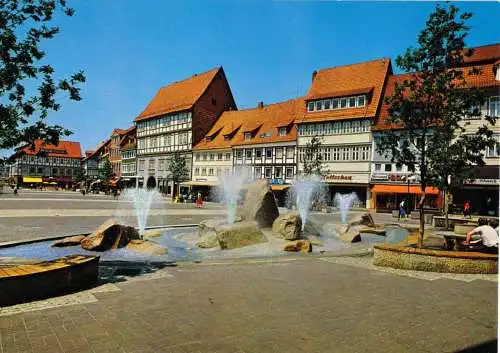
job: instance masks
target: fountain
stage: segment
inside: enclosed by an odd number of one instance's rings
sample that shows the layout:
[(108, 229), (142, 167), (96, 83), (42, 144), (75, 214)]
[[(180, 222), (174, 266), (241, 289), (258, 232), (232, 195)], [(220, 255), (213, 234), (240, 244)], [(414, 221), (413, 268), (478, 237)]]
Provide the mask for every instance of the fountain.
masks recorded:
[(241, 198), (241, 192), (243, 188), (243, 184), (248, 180), (248, 174), (244, 171), (237, 174), (227, 175), (222, 178), (221, 182), (217, 188), (216, 191), (218, 198), (222, 203), (226, 205), (227, 211), (227, 224), (234, 224), (236, 220), (236, 214), (237, 206)]
[(325, 200), (326, 191), (320, 177), (315, 175), (311, 176), (304, 176), (299, 178), (292, 184), (289, 195), (289, 203), (295, 204), (299, 213), (302, 223), (302, 231), (304, 230), (313, 200), (320, 202)]
[(339, 208), (342, 223), (346, 223), (347, 221), (347, 217), (349, 209), (352, 208), (353, 204), (359, 202), (359, 200), (356, 193), (354, 192), (353, 192), (348, 194), (344, 194), (336, 193), (334, 199), (334, 203), (337, 208)]
[(133, 226), (137, 228), (141, 238), (144, 234), (149, 214), (152, 209), (163, 207), (163, 199), (161, 193), (155, 189), (135, 188), (130, 188), (128, 189), (124, 189), (120, 196), (118, 205), (117, 216), (119, 223)]

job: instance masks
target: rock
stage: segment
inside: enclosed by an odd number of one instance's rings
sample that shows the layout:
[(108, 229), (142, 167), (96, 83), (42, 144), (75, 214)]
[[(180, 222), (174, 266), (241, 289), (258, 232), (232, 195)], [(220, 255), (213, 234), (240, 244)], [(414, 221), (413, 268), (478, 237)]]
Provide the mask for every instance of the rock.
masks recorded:
[(152, 230), (147, 230), (143, 233), (143, 237), (159, 237), (165, 233), (165, 229), (161, 230), (162, 229), (150, 229)]
[(335, 225), (335, 230), (337, 234), (342, 234), (348, 232), (350, 228), (350, 225), (348, 224), (341, 224), (339, 225)]
[(168, 253), (168, 249), (160, 245), (150, 241), (144, 240), (132, 239), (126, 246), (126, 248), (135, 251), (145, 254), (152, 255), (164, 255)]
[(312, 245), (310, 241), (308, 240), (298, 240), (289, 243), (285, 245), (283, 249), (284, 251), (293, 252), (297, 252), (301, 251), (307, 253), (312, 252)]
[(119, 248), (126, 246), (130, 240), (139, 239), (140, 235), (135, 228), (118, 224), (116, 220), (110, 219), (97, 228), (98, 229), (83, 239), (81, 243), (82, 248), (88, 250), (101, 251)]
[(283, 238), (287, 240), (295, 240), (299, 238), (301, 232), (302, 222), (300, 216), (297, 212), (290, 212), (279, 216), (279, 217), (274, 220), (272, 227), (273, 233), (280, 238)]
[(200, 241), (196, 244), (197, 247), (204, 248), (211, 248), (218, 247), (219, 245), (217, 235), (214, 230), (214, 232), (213, 233), (209, 233), (202, 236)]
[(312, 236), (321, 236), (322, 230), (322, 226), (309, 218), (306, 222), (304, 228), (302, 232), (303, 235)]
[(222, 225), (216, 228), (217, 239), (221, 249), (231, 249), (259, 243), (267, 242), (267, 239), (258, 227), (258, 223), (253, 221), (242, 221), (231, 225), (227, 224)]
[(352, 229), (348, 231), (343, 233), (340, 233), (339, 235), (339, 239), (344, 242), (347, 243), (351, 243), (360, 242), (361, 240), (361, 238), (360, 233), (358, 229)]
[(274, 220), (279, 216), (279, 212), (275, 200), (274, 196), (267, 180), (261, 180), (251, 184), (248, 188), (244, 203), (242, 207), (238, 209), (238, 215), (242, 217), (243, 221), (256, 221), (260, 227), (272, 227)]
[(215, 234), (215, 228), (222, 225), (226, 223), (226, 220), (222, 219), (208, 219), (200, 222), (198, 226), (198, 232), (200, 237), (202, 237), (208, 234), (208, 235)]
[(75, 235), (77, 236), (66, 237), (62, 239), (56, 241), (52, 246), (53, 247), (63, 247), (80, 245), (81, 241), (87, 236), (83, 235)]
[(352, 226), (355, 225), (364, 225), (370, 227), (375, 227), (375, 223), (370, 213), (364, 213), (356, 218), (348, 223)]

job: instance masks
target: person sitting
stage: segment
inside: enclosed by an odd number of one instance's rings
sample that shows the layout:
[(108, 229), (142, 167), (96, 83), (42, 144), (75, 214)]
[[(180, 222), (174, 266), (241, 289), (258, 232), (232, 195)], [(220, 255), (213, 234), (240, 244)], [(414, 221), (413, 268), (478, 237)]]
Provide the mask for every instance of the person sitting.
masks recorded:
[(498, 227), (498, 221), (492, 221), (488, 225), (488, 220), (481, 217), (478, 221), (479, 226), (475, 228), (471, 231), (467, 233), (466, 238), (465, 245), (471, 249), (488, 252), (494, 253), (498, 253), (499, 235), (493, 226)]

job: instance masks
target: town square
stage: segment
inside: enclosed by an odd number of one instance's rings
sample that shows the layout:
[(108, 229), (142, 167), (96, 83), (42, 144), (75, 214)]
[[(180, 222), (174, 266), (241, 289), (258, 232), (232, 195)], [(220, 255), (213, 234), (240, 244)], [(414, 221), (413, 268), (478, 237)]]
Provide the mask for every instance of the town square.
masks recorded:
[(485, 2), (436, 3), (418, 2), (213, 1), (78, 2), (58, 0), (0, 0), (0, 352), (498, 352), (498, 264), (500, 161), (500, 32), (496, 23), (498, 4)]

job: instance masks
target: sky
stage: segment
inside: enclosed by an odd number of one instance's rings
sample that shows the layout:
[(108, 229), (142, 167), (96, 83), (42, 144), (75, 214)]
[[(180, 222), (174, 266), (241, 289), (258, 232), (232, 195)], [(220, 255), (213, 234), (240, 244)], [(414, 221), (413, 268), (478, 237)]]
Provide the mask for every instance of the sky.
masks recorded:
[[(53, 23), (60, 27), (60, 33), (53, 39), (43, 44), (47, 61), (54, 65), (57, 77), (66, 77), (79, 70), (84, 70), (87, 80), (82, 89), (82, 101), (74, 102), (60, 97), (61, 110), (50, 115), (49, 122), (61, 124), (75, 133), (67, 139), (81, 142), (82, 151), (93, 148), (100, 142), (108, 138), (113, 128), (127, 128), (146, 106), (160, 87), (222, 65), (239, 109), (255, 107), (259, 101), (273, 103), (304, 95), (308, 90), (313, 70), (388, 57), (392, 59), (395, 71), (394, 59), (409, 46), (415, 46), (418, 33), (424, 28), (426, 20), (435, 7), (435, 2), (372, 2), (228, 0), (224, 1), (192, 0), (95, 0), (77, 1), (67, 1), (75, 10), (74, 17), (56, 16)], [(490, 2), (460, 2), (455, 4), (462, 10), (475, 14), (469, 22), (471, 29), (466, 43), (470, 47), (500, 42), (499, 4)]]

